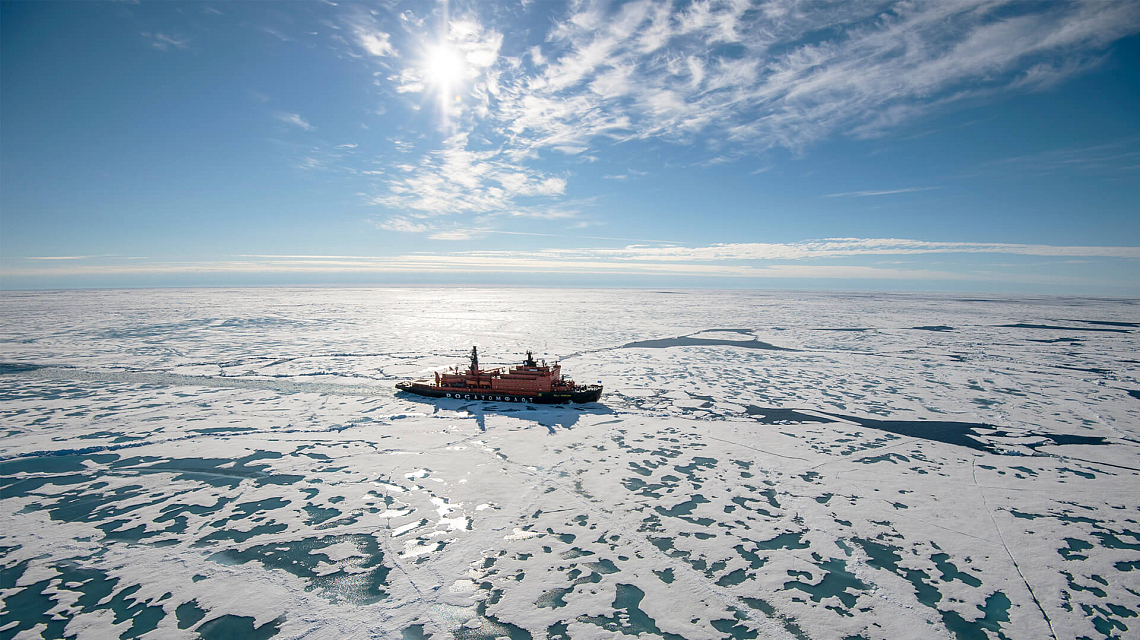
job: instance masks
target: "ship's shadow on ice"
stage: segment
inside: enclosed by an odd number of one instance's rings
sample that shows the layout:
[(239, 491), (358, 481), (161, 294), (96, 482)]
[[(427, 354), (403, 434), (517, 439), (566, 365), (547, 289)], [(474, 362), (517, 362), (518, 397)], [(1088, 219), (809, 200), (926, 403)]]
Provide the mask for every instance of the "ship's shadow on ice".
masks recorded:
[(487, 414), (504, 416), (533, 423), (545, 427), (552, 436), (558, 428), (570, 429), (585, 415), (612, 415), (614, 411), (600, 402), (538, 405), (483, 401), (458, 400), (442, 398), (429, 399), (399, 390), (395, 395), (399, 398), (434, 407), (432, 413), (443, 411), (466, 412), (474, 418), (481, 431), (486, 431), (486, 418)]

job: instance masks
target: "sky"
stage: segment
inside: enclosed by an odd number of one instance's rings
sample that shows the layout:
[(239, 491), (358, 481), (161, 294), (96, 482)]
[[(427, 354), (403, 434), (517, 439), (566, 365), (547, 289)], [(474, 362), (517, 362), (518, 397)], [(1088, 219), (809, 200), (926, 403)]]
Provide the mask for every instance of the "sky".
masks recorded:
[(1140, 3), (1133, 1), (771, 2), (529, 2), (0, 2), (0, 288), (393, 284), (762, 288), (961, 291), (1140, 296)]

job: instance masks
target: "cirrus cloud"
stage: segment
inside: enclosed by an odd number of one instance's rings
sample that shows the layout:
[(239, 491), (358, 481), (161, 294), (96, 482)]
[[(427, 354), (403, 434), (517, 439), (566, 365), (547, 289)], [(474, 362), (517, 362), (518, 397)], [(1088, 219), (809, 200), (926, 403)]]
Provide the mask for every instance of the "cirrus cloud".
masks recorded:
[[(923, 115), (1003, 95), (1046, 88), (1094, 68), (1110, 43), (1140, 30), (1140, 3), (1108, 0), (1011, 5), (999, 0), (966, 0), (951, 3), (857, 2), (821, 6), (778, 0), (758, 8), (736, 0), (708, 0), (681, 6), (640, 1), (612, 5), (600, 2), (575, 4), (549, 22), (540, 44), (523, 41), (497, 21), (501, 14), (483, 17), (473, 12), (447, 21), (443, 39), (464, 54), (467, 66), (460, 100), (439, 100), (447, 129), (443, 147), (427, 153), (410, 174), (392, 178), (371, 201), (396, 210), (415, 210), (435, 215), (503, 212), (518, 206), (521, 196), (542, 196), (556, 200), (574, 192), (571, 179), (553, 175), (545, 162), (554, 152), (570, 163), (593, 159), (592, 150), (633, 140), (652, 140), (709, 150), (709, 158), (741, 158), (780, 146), (797, 153), (831, 136), (876, 137)], [(392, 92), (419, 100), (430, 90), (420, 63), (409, 57), (387, 74)], [(830, 197), (869, 197), (931, 189), (933, 186), (836, 194)], [(430, 24), (402, 21), (412, 39), (431, 41)]]

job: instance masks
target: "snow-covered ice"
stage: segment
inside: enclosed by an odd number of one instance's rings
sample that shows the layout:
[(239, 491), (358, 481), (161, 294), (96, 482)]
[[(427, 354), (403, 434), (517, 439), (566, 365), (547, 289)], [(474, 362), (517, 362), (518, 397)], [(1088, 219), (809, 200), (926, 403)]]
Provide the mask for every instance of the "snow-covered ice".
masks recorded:
[[(674, 638), (1137, 637), (1140, 612), (1140, 301), (1126, 299), (843, 293), (490, 289), (259, 289), (0, 293), (0, 472), (2, 637), (220, 637), (587, 638), (632, 636)], [(395, 382), (462, 363), (473, 343), (490, 364), (515, 362), (530, 348), (582, 383), (603, 382), (601, 403), (547, 407), (425, 399), (394, 392)]]

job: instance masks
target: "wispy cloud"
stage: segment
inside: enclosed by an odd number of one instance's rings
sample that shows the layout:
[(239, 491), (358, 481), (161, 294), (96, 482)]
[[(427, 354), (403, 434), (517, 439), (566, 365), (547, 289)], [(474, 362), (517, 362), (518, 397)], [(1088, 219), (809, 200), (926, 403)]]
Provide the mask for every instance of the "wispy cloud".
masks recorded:
[(7, 277), (64, 276), (123, 276), (144, 274), (275, 273), (433, 273), (547, 273), (604, 275), (608, 274), (737, 278), (849, 278), (872, 279), (947, 280), (977, 279), (963, 274), (925, 270), (912, 270), (859, 266), (774, 265), (767, 268), (738, 265), (670, 264), (581, 261), (556, 266), (545, 260), (513, 256), (468, 256), (456, 254), (413, 254), (387, 258), (357, 257), (323, 257), (255, 258), (220, 261), (173, 263), (131, 266), (87, 266), (46, 270), (22, 269), (5, 271)]
[(98, 254), (94, 255), (80, 255), (58, 256), (29, 256), (21, 259), (27, 260), (46, 261), (77, 261), (100, 260), (106, 259), (111, 260), (145, 260), (149, 258), (142, 256), (124, 256), (117, 254)]
[[(687, 247), (674, 245), (656, 246), (632, 245), (620, 248), (547, 249), (418, 253), (390, 256), (309, 255), (241, 255), (229, 260), (173, 263), (99, 264), (59, 263), (50, 267), (4, 268), (4, 278), (55, 276), (121, 276), (138, 274), (207, 273), (318, 273), (332, 276), (342, 273), (417, 273), (421, 274), (530, 273), (719, 278), (889, 280), (920, 282), (957, 282), (969, 289), (968, 283), (1099, 286), (1113, 283), (1082, 278), (1069, 270), (1074, 258), (1140, 260), (1140, 247), (1068, 246), (979, 243), (943, 243), (902, 239), (841, 238), (778, 244), (725, 244)], [(974, 263), (954, 259), (953, 255), (975, 253), (1050, 257), (1056, 260), (1034, 263)], [(838, 259), (865, 256), (925, 254), (944, 254), (940, 259), (922, 266), (901, 261), (876, 260), (874, 264), (853, 264)], [(432, 237), (438, 240), (466, 240), (497, 232), (482, 228), (434, 230)], [(1134, 281), (1125, 276), (1116, 285), (1135, 288)], [(405, 219), (404, 223), (426, 232), (430, 227)], [(1043, 267), (1062, 266), (1048, 274)], [(396, 225), (391, 220), (378, 225)]]
[(149, 40), (153, 47), (162, 51), (167, 51), (171, 49), (184, 49), (188, 48), (189, 40), (187, 39), (168, 35), (163, 33), (142, 32), (140, 35)]
[(439, 231), (428, 236), (434, 240), (457, 241), (465, 241), (484, 237), (487, 233), (488, 229), (474, 229), (467, 228), (463, 229), (454, 229)]
[(1140, 160), (1140, 136), (1132, 136), (1103, 144), (1060, 148), (1036, 153), (990, 161), (981, 166), (987, 169), (1000, 166), (1029, 173), (1048, 174), (1060, 171), (1079, 171), (1094, 174), (1115, 174), (1135, 170), (1135, 166)]
[(374, 197), (373, 202), (399, 210), (411, 210), (434, 216), (460, 213), (497, 214), (534, 217), (565, 217), (569, 212), (560, 208), (534, 204), (529, 201), (564, 195), (568, 181), (564, 177), (552, 175), (523, 166), (501, 148), (470, 144), (467, 134), (457, 134), (446, 141), (443, 148), (424, 156), (418, 165), (397, 165), (402, 174), (389, 180), (386, 194)]
[(358, 42), (368, 53), (374, 56), (390, 56), (396, 53), (389, 40), (389, 34), (377, 31), (367, 32), (358, 31), (356, 34)]
[[(505, 213), (526, 205), (519, 198), (542, 195), (556, 202), (574, 192), (571, 176), (551, 174), (550, 153), (581, 161), (597, 157), (589, 152), (618, 143), (644, 139), (690, 146), (708, 153), (703, 162), (736, 161), (779, 146), (797, 153), (830, 136), (877, 137), (926, 114), (985, 99), (1050, 87), (1094, 68), (1111, 42), (1140, 30), (1140, 3), (1109, 0), (1010, 5), (1002, 0), (966, 0), (951, 3), (867, 2), (814, 5), (788, 0), (774, 0), (760, 8), (734, 0), (711, 0), (682, 6), (648, 3), (576, 3), (550, 23), (541, 44), (524, 44), (503, 27), (476, 14), (452, 15), (443, 32), (443, 42), (463, 54), (462, 87), (438, 102), (446, 127), (443, 147), (427, 152), (411, 172), (393, 178), (371, 201), (398, 211), (412, 210), (439, 215)], [(411, 108), (419, 109), (433, 88), (422, 60), (407, 54), (383, 74), (390, 90), (406, 97)], [(396, 47), (386, 35), (373, 42), (362, 35), (379, 31), (374, 19), (353, 13), (357, 45), (375, 55), (394, 56)], [(402, 18), (410, 42), (431, 42), (440, 38), (427, 21)], [(829, 197), (868, 197), (931, 190), (936, 186), (832, 193)]]
[(370, 56), (379, 57), (393, 57), (399, 55), (391, 42), (391, 37), (388, 32), (381, 30), (373, 13), (362, 9), (358, 6), (353, 6), (352, 10), (342, 18), (354, 40), (354, 44)]
[(874, 190), (847, 192), (842, 193), (828, 194), (824, 196), (829, 198), (848, 197), (866, 197), (927, 191), (940, 189), (940, 187), (913, 187), (909, 188), (905, 188), (889, 190)]
[(285, 112), (274, 112), (273, 117), (278, 120), (301, 128), (306, 131), (311, 131), (315, 129), (311, 124), (298, 114)]
[(282, 42), (289, 42), (295, 40), (291, 36), (287, 35), (279, 30), (266, 25), (258, 26), (259, 31), (266, 33), (276, 38)]
[(421, 222), (414, 222), (405, 217), (399, 216), (394, 216), (385, 220), (372, 222), (376, 227), (384, 230), (393, 231), (404, 233), (418, 233), (430, 230), (430, 226)]
[(25, 259), (31, 260), (61, 261), (84, 260), (99, 258), (118, 257), (110, 254), (101, 254), (99, 255), (87, 255), (65, 256), (30, 256)]
[(937, 254), (1001, 254), (1060, 257), (1090, 257), (1140, 259), (1140, 247), (1118, 246), (1068, 246), (998, 243), (956, 242), (935, 242), (905, 239), (857, 238), (834, 238), (788, 243), (750, 243), (716, 244), (702, 247), (668, 246), (643, 246), (633, 245), (621, 248), (587, 249), (545, 249), (542, 254), (563, 259), (598, 259), (665, 261), (691, 261), (702, 262), (737, 261), (804, 260), (867, 256)]

